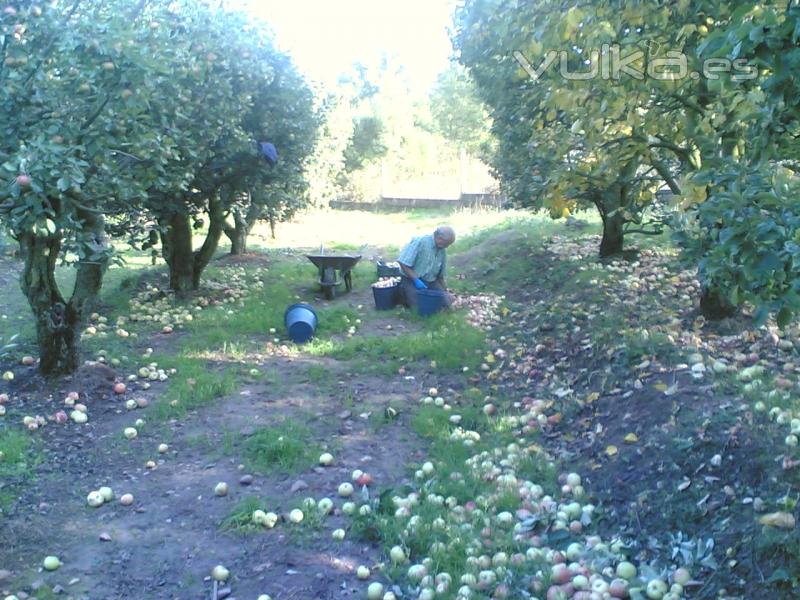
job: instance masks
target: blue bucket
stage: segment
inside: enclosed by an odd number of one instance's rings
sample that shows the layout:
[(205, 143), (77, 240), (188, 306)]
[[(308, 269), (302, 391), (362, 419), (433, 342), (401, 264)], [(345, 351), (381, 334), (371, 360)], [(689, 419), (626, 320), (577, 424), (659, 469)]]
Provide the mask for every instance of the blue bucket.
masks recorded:
[(393, 308), (397, 305), (397, 296), (399, 285), (395, 285), (390, 287), (372, 287), (375, 304), (377, 310), (389, 310)]
[(296, 343), (304, 343), (308, 341), (313, 337), (318, 321), (317, 315), (314, 310), (309, 304), (303, 303), (297, 303), (288, 307), (285, 312), (284, 321), (290, 337)]
[(445, 300), (446, 298), (444, 290), (428, 289), (417, 289), (417, 302), (418, 314), (421, 316), (429, 316), (434, 314), (445, 308), (446, 304)]

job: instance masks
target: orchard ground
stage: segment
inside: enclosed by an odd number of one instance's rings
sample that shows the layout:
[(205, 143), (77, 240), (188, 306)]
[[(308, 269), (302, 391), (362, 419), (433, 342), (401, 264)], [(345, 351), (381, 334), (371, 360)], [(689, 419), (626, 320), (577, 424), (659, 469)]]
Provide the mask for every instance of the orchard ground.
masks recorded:
[[(696, 309), (698, 286), (666, 238), (634, 238), (625, 260), (598, 260), (599, 223), (579, 227), (511, 211), (407, 212), (388, 214), (327, 211), (302, 215), (269, 238), (267, 228), (256, 231), (245, 257), (220, 256), (207, 271), (201, 291), (184, 306), (165, 294), (164, 266), (150, 266), (148, 256), (125, 252), (127, 266), (109, 270), (98, 310), (84, 336), (85, 358), (102, 361), (66, 379), (44, 381), (21, 358), (35, 353), (30, 316), (16, 281), (20, 266), (9, 253), (0, 264), (5, 293), (0, 338), (19, 332), (23, 343), (1, 369), (15, 374), (0, 387), (9, 397), (0, 428), (0, 593), (32, 598), (210, 598), (212, 567), (222, 563), (232, 575), (221, 587), (240, 600), (268, 593), (275, 599), (364, 598), (368, 582), (381, 582), (403, 599), (421, 593), (406, 568), (425, 559), (430, 574), (449, 572), (454, 581), (435, 597), (453, 598), (466, 580), (474, 597), (544, 598), (559, 555), (602, 540), (611, 550), (578, 555), (599, 579), (625, 556), (639, 567), (631, 592), (686, 565), (692, 576), (679, 598), (793, 598), (800, 587), (800, 545), (797, 540), (798, 455), (791, 442), (792, 417), (797, 418), (798, 330), (752, 329), (747, 315), (724, 323), (704, 323)], [(401, 310), (375, 312), (369, 285), (375, 278), (374, 257), (393, 258), (408, 239), (444, 221), (452, 223), (460, 235), (450, 255), (450, 284), (469, 307), (424, 321)], [(315, 269), (303, 254), (324, 250), (361, 253), (352, 291), (326, 303), (315, 286)], [(288, 343), (282, 323), (285, 306), (299, 300), (312, 302), (321, 316), (316, 339), (303, 347)], [(546, 514), (541, 504), (506, 487), (510, 477), (539, 485), (559, 509)], [(77, 392), (89, 416), (87, 424), (53, 421), (69, 392)], [(451, 526), (477, 505), (491, 524), (473, 529)], [(477, 547), (489, 557), (496, 581), (463, 557)], [(357, 469), (370, 475), (349, 499), (337, 493)], [(96, 508), (87, 506), (87, 493), (109, 486), (116, 498)], [(253, 523), (251, 515), (259, 508), (279, 516), (272, 529)], [(533, 529), (524, 540), (504, 520), (503, 513)], [(50, 554), (60, 557), (60, 569), (44, 572), (41, 561)], [(410, 562), (394, 564), (388, 549), (401, 545)], [(330, 515), (304, 501), (334, 500)], [(22, 425), (25, 416), (45, 418), (34, 432)], [(562, 508), (578, 504), (579, 518), (561, 519)], [(431, 527), (405, 528), (410, 513)], [(371, 508), (346, 515), (347, 501)], [(335, 457), (328, 467), (317, 463), (323, 451)], [(361, 564), (371, 569), (366, 582), (355, 575)], [(303, 522), (292, 523), (288, 514), (299, 507)], [(214, 495), (218, 482), (228, 483), (227, 495)], [(126, 382), (125, 393), (113, 393), (114, 381)], [(138, 436), (127, 440), (122, 431), (134, 425)], [(126, 507), (118, 499), (127, 492), (135, 499)], [(332, 538), (335, 529), (345, 529), (343, 541)], [(70, 271), (57, 273), (68, 284)]]

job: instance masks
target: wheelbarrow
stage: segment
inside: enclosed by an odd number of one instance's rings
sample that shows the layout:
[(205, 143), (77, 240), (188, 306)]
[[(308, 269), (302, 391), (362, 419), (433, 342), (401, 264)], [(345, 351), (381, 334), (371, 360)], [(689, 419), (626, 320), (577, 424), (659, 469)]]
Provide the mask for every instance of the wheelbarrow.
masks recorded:
[(352, 283), (351, 270), (358, 262), (361, 258), (361, 255), (356, 256), (342, 255), (306, 255), (309, 260), (318, 268), (319, 276), (319, 284), (322, 289), (324, 297), (329, 300), (335, 297), (337, 287), (344, 283), (347, 291), (352, 291)]

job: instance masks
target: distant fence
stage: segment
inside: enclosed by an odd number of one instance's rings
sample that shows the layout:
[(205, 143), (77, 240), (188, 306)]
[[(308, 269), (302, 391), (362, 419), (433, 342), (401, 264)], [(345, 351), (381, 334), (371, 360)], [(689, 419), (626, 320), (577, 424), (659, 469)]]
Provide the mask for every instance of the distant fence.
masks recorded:
[(459, 198), (451, 199), (419, 198), (383, 197), (373, 202), (359, 202), (344, 200), (330, 200), (329, 205), (333, 209), (354, 210), (393, 210), (415, 208), (430, 209), (453, 208), (502, 207), (505, 203), (505, 199), (501, 196), (495, 194), (477, 193), (464, 193)]

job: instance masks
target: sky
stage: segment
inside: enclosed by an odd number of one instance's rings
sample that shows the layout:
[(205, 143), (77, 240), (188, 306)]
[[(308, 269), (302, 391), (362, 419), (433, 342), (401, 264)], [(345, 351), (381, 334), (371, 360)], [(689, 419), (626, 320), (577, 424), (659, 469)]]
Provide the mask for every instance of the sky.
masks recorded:
[(230, 4), (240, 6), (268, 22), (275, 32), (278, 48), (291, 54), (299, 68), (311, 79), (324, 85), (333, 85), (341, 74), (349, 71), (353, 63), (358, 61), (369, 67), (377, 67), (384, 52), (395, 57), (398, 63), (404, 66), (409, 83), (414, 90), (424, 91), (430, 88), (439, 72), (446, 68), (452, 51), (447, 29), (451, 23), (451, 17), (455, 4), (454, 0), (233, 0)]

